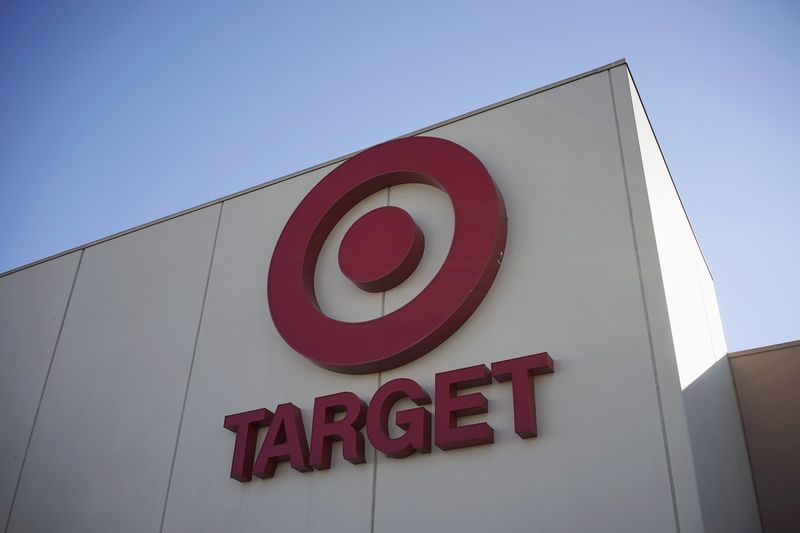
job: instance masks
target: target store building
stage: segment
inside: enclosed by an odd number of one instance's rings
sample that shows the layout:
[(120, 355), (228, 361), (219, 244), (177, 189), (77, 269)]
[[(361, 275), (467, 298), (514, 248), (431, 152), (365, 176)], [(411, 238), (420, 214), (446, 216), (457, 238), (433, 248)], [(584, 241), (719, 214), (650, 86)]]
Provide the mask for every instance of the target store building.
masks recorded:
[(625, 62), (620, 61), (364, 150), (3, 274), (0, 278), (0, 513), (7, 532), (188, 532), (254, 531), (379, 532), (433, 531), (638, 532), (761, 531), (759, 504), (712, 281)]

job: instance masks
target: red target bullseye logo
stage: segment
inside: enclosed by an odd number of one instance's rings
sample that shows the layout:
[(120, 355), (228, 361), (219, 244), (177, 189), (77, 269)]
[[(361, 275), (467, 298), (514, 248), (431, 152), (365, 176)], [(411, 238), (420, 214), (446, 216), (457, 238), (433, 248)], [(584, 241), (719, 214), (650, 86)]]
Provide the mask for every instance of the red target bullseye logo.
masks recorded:
[[(388, 370), (412, 361), (438, 346), (458, 329), (476, 309), (488, 291), (500, 266), (506, 241), (506, 212), (502, 197), (485, 167), (470, 151), (451, 141), (428, 137), (412, 137), (388, 142), (364, 151), (344, 162), (319, 182), (301, 202), (289, 219), (277, 242), (270, 265), (267, 283), (269, 309), (278, 332), (293, 349), (324, 368), (344, 373), (359, 374)], [(337, 222), (360, 201), (385, 188), (406, 183), (421, 183), (439, 188), (450, 197), (455, 215), (454, 235), (447, 257), (432, 281), (413, 299), (401, 308), (375, 319), (355, 323), (339, 321), (324, 314), (317, 303), (314, 285), (314, 273), (321, 248)], [(398, 207), (383, 207), (366, 214), (350, 227), (340, 246), (339, 263), (343, 273), (361, 289), (374, 292), (388, 290), (403, 282), (417, 266), (424, 248), (424, 237), (408, 213)]]

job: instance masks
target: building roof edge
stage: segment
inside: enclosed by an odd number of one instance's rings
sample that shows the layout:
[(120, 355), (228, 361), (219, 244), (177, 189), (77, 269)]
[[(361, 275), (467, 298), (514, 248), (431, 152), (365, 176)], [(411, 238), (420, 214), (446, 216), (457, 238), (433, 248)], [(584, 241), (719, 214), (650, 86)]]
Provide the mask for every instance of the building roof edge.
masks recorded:
[[(339, 162), (346, 160), (367, 148), (364, 148), (353, 152), (256, 185), (174, 213), (68, 249), (46, 257), (0, 273), (1, 278), (58, 258), (114, 239), (194, 212), (279, 183)], [(503, 106), (517, 101), (622, 65), (627, 65), (626, 59), (622, 58), (613, 62), (558, 81), (476, 109), (457, 116), (399, 136), (394, 138), (403, 138), (422, 134), (432, 130)]]

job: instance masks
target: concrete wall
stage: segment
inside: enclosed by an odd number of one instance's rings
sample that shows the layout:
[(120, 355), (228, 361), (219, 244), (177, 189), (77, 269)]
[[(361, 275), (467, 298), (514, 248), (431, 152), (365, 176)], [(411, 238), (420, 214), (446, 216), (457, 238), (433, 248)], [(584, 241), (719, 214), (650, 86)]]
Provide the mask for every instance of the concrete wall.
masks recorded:
[(82, 252), (75, 252), (19, 272), (11, 276), (0, 277), (0, 407), (0, 423), (3, 430), (0, 434), (0, 515), (4, 521), (9, 514), (17, 489), (20, 474), (28, 449), (32, 428), (39, 412), (41, 398), (63, 322), (64, 316)]
[[(630, 142), (626, 144), (630, 175), (644, 174), (644, 179), (631, 180), (633, 194), (646, 195), (649, 210), (632, 211), (643, 220), (637, 227), (637, 245), (643, 268), (643, 290), (647, 298), (656, 371), (659, 381), (666, 379), (661, 396), (667, 443), (672, 461), (681, 463), (674, 471), (674, 483), (681, 486), (683, 495), (697, 489), (702, 504), (704, 524), (708, 532), (751, 532), (760, 530), (758, 512), (733, 383), (725, 360), (726, 348), (713, 282), (632, 79), (628, 73), (618, 69), (614, 74), (619, 87), (629, 86), (629, 91), (619, 90), (618, 108), (621, 116), (628, 119), (628, 94), (632, 95), (631, 103), (636, 132), (627, 136)], [(678, 377), (684, 394), (670, 385)], [(680, 491), (676, 497), (680, 505)]]
[[(157, 531), (159, 525), (193, 352), (220, 206), (215, 206), (85, 249), (44, 392), (9, 523), (8, 531)], [(28, 334), (35, 335), (40, 323), (27, 324)], [(4, 279), (13, 282), (23, 271)]]
[[(41, 405), (9, 517), (8, 531), (382, 531), (484, 531), (488, 530), (693, 532), (703, 529), (671, 330), (646, 168), (638, 145), (640, 135), (626, 66), (617, 64), (425, 130), (423, 134), (452, 140), (472, 151), (492, 174), (507, 203), (509, 231), (505, 258), (494, 285), (472, 318), (444, 344), (415, 362), (381, 374), (350, 376), (325, 371), (296, 354), (283, 342), (270, 321), (263, 287), (273, 247), (289, 215), (311, 187), (336, 166), (335, 162), (85, 249), (46, 386), (36, 381)], [(411, 377), (432, 393), (434, 373), (548, 350), (556, 362), (556, 373), (536, 378), (539, 438), (522, 441), (513, 431), (510, 386), (496, 383), (483, 389), (491, 405), (486, 419), (495, 429), (495, 444), (391, 460), (369, 448), (367, 464), (353, 466), (342, 459), (337, 445), (331, 470), (301, 474), (281, 465), (274, 479), (241, 484), (228, 478), (234, 436), (221, 427), (224, 415), (290, 401), (301, 407), (308, 427), (314, 397), (347, 389), (367, 400), (380, 384), (396, 377)], [(343, 320), (361, 320), (392, 311), (414, 296), (436, 272), (448, 248), (454, 220), (448, 198), (428, 187), (406, 185), (379, 192), (355, 207), (334, 231), (322, 252), (316, 274), (320, 303), (326, 312)], [(426, 255), (417, 271), (404, 284), (381, 295), (364, 294), (349, 283), (336, 268), (338, 241), (358, 215), (386, 203), (407, 208), (426, 235)], [(1, 278), (17, 292), (8, 301), (24, 300), (29, 268)], [(33, 335), (47, 326), (34, 314), (18, 327)], [(23, 356), (3, 347), (3, 361)]]
[(800, 521), (800, 426), (800, 341), (729, 354), (729, 360), (736, 385), (743, 424), (765, 533), (787, 533), (796, 531)]
[(735, 388), (732, 381), (731, 370), (727, 358), (722, 358), (694, 381), (682, 392), (687, 410), (687, 420), (692, 441), (692, 448), (696, 469), (697, 481), (707, 533), (756, 532), (761, 530), (760, 519), (751, 469), (744, 437)]

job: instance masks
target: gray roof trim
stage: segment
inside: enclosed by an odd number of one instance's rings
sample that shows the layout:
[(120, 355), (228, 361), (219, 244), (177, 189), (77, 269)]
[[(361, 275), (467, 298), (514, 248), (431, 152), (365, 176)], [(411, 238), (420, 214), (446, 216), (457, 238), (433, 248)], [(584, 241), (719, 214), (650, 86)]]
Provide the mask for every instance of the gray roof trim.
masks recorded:
[(729, 353), (726, 357), (733, 358), (759, 354), (786, 349), (794, 347), (800, 347), (800, 340), (796, 340), (779, 344), (770, 345), (762, 347)]

